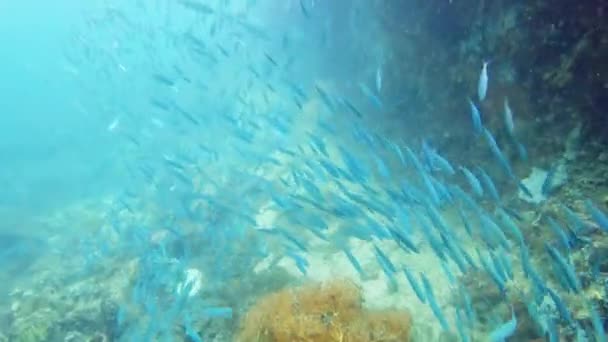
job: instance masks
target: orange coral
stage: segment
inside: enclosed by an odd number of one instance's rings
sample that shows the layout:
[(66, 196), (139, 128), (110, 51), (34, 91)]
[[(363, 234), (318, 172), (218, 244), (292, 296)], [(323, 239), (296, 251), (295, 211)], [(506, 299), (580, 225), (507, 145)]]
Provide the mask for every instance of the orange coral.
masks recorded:
[(361, 342), (368, 341), (398, 342), (409, 341), (411, 325), (411, 316), (406, 311), (369, 311), (363, 309), (360, 289), (353, 282), (343, 281), (334, 281), (330, 283), (309, 285), (294, 289), (285, 289), (268, 295), (260, 299), (249, 311), (242, 321), (237, 341), (244, 342)]

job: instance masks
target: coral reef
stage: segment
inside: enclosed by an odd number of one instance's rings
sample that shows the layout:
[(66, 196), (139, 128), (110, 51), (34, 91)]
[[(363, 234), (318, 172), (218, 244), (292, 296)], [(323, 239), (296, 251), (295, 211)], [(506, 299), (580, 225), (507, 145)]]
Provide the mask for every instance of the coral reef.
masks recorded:
[(127, 285), (132, 266), (126, 265), (120, 272), (113, 268), (114, 263), (91, 270), (83, 270), (77, 266), (79, 261), (64, 262), (65, 268), (57, 269), (57, 261), (47, 255), (48, 266), (35, 268), (37, 272), (33, 284), (24, 284), (25, 288), (16, 288), (9, 293), (10, 309), (1, 314), (6, 324), (5, 331), (10, 341), (56, 341), (63, 340), (96, 341), (96, 336), (111, 336), (110, 332), (115, 324), (115, 303), (122, 302), (122, 291)]
[(348, 281), (333, 281), (329, 283), (307, 285), (297, 288), (287, 288), (260, 298), (243, 319), (236, 341), (250, 342), (313, 341), (317, 342), (330, 341), (353, 342), (360, 341), (409, 341), (412, 322), (410, 314), (406, 311), (392, 310), (373, 311), (364, 309), (361, 291), (356, 285)]

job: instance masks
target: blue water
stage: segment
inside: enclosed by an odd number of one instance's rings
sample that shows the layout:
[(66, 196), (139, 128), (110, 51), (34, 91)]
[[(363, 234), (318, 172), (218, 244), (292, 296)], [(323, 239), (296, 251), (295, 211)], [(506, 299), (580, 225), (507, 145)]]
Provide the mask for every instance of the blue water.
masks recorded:
[[(436, 55), (418, 36), (415, 13), (429, 13), (425, 6), (399, 16), (378, 1), (210, 0), (40, 3), (29, 0), (0, 3), (0, 260), (0, 341), (173, 341), (243, 341), (244, 322), (256, 301), (281, 289), (345, 279), (360, 287), (366, 308), (404, 310), (413, 314), (412, 341), (485, 341), (546, 339), (603, 341), (605, 311), (602, 245), (608, 222), (599, 192), (581, 192), (572, 170), (580, 168), (581, 133), (576, 122), (567, 130), (561, 151), (551, 154), (534, 144), (546, 142), (520, 97), (506, 99), (517, 81), (509, 61), (490, 60), (486, 78), (480, 47), (473, 48), (466, 69), (454, 75), (447, 59), (440, 66), (424, 63)], [(459, 38), (457, 20), (427, 26), (442, 45)], [(440, 84), (458, 76), (459, 91), (447, 93)], [(422, 70), (418, 78), (404, 72), (409, 69)]]

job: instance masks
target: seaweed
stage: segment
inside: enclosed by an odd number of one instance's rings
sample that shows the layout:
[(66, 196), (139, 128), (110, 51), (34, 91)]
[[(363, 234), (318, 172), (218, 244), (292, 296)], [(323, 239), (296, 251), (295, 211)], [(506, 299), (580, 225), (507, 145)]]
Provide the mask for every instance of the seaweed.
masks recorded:
[(250, 309), (243, 319), (236, 341), (253, 342), (313, 341), (317, 342), (332, 341), (352, 342), (359, 341), (409, 341), (412, 322), (410, 314), (403, 310), (366, 310), (363, 306), (363, 301), (360, 289), (353, 282), (336, 280), (328, 283), (304, 285), (298, 288), (286, 288), (260, 298)]

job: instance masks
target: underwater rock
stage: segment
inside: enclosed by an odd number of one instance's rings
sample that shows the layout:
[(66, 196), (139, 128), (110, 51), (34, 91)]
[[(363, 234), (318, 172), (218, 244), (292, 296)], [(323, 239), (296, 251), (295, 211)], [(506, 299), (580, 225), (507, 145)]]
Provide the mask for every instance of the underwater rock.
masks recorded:
[(6, 273), (14, 274), (14, 272), (21, 272), (26, 271), (31, 264), (41, 255), (45, 252), (47, 245), (43, 240), (18, 234), (10, 233), (2, 233), (0, 236), (0, 266), (5, 270), (9, 271)]
[(523, 185), (529, 190), (533, 197), (529, 196), (520, 189), (518, 191), (518, 198), (530, 203), (538, 204), (546, 200), (551, 193), (565, 184), (568, 178), (565, 161), (562, 159), (558, 161), (553, 170), (548, 171), (535, 167), (533, 167), (530, 175), (522, 180)]
[(546, 198), (542, 191), (543, 184), (547, 176), (548, 172), (539, 168), (533, 167), (530, 175), (522, 180), (522, 183), (525, 185), (532, 195), (532, 197), (527, 196), (520, 188), (518, 195), (519, 199), (532, 203), (536, 204), (544, 201)]
[(58, 317), (57, 313), (47, 308), (36, 311), (28, 315), (18, 316), (12, 324), (9, 339), (10, 341), (21, 342), (29, 342), (48, 341), (51, 336), (54, 322), (56, 322)]

